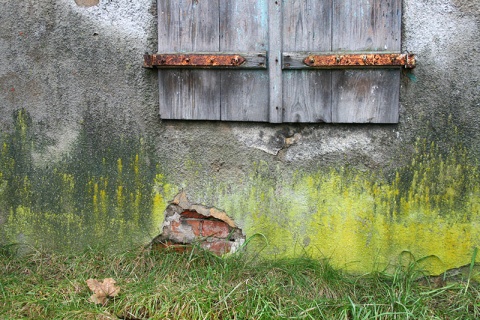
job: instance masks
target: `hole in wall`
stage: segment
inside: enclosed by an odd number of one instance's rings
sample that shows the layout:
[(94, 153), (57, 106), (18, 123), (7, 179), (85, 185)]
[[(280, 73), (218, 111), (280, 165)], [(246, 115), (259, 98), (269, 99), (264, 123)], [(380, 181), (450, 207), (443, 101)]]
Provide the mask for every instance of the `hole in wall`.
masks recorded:
[(190, 203), (185, 193), (181, 191), (167, 207), (164, 213), (165, 218), (161, 228), (162, 232), (159, 236), (155, 237), (152, 242), (152, 249), (156, 250), (171, 249), (178, 252), (190, 251), (194, 244), (217, 255), (236, 252), (245, 242), (245, 236), (242, 231), (235, 223), (225, 212), (212, 207)]

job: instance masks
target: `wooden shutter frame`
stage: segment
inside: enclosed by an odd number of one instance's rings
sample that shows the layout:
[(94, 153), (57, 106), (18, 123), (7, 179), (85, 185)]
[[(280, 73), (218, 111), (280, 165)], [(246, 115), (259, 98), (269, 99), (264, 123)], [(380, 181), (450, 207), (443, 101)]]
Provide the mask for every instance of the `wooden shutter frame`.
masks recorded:
[[(381, 81), (392, 79), (394, 86), (399, 88), (399, 75), (394, 75), (386, 68), (415, 68), (415, 56), (409, 53), (403, 54), (397, 51), (393, 52), (388, 52), (380, 50), (355, 52), (355, 50), (325, 51), (284, 51), (284, 31), (282, 23), (285, 19), (285, 13), (282, 6), (283, 1), (268, 0), (268, 52), (163, 52), (152, 55), (146, 54), (144, 58), (144, 67), (168, 68), (209, 69), (223, 68), (228, 69), (268, 69), (268, 119), (259, 120), (255, 118), (251, 121), (268, 121), (272, 123), (291, 122), (357, 122), (394, 123), (398, 122), (398, 106), (396, 112), (396, 116), (381, 115), (382, 119), (368, 118), (355, 114), (345, 117), (339, 112), (323, 119), (312, 117), (306, 121), (300, 115), (295, 118), (285, 116), (285, 85), (291, 85), (291, 81), (284, 85), (285, 70), (300, 70), (304, 75), (304, 80), (310, 77), (303, 72), (315, 72), (319, 70), (346, 69), (332, 74), (335, 80), (330, 83), (344, 89), (337, 92), (339, 97), (358, 86), (358, 81), (372, 81), (373, 88), (382, 83), (375, 80), (375, 72), (373, 68), (384, 70), (377, 72)], [(397, 9), (396, 17), (388, 17), (388, 13), (383, 12), (383, 16), (374, 18), (382, 22), (387, 22), (396, 27), (397, 38), (394, 43), (400, 49), (401, 0), (385, 0), (388, 7), (392, 2)], [(349, 4), (352, 8), (359, 5), (353, 0), (335, 1), (330, 9), (340, 11), (338, 2)], [(367, 78), (352, 81), (350, 73), (354, 70), (370, 69), (357, 74), (363, 74)], [(363, 20), (350, 19), (346, 22), (364, 29), (368, 29)], [(369, 4), (373, 3), (372, 10), (385, 10), (381, 0), (370, 0)], [(341, 33), (338, 44), (331, 43), (331, 47), (341, 45), (350, 35)], [(293, 1), (294, 3), (303, 3), (305, 8), (310, 0)], [(330, 23), (332, 30), (339, 22), (334, 19)], [(310, 94), (308, 90), (301, 92), (298, 96)], [(220, 9), (224, 0), (217, 0)], [(336, 95), (335, 89), (330, 87), (331, 94)], [(399, 100), (398, 93), (393, 95), (395, 100)], [(378, 30), (367, 30), (375, 34)], [(382, 101), (376, 102), (378, 107), (379, 103), (389, 103)], [(215, 117), (211, 120), (224, 120)], [(307, 104), (318, 100), (309, 100)], [(198, 119), (192, 116), (193, 121)], [(245, 118), (241, 121), (250, 121)], [(333, 104), (330, 99), (331, 109)], [(162, 0), (170, 3), (170, 0)], [(301, 97), (308, 100), (309, 97)], [(263, 2), (258, 0), (253, 2)]]

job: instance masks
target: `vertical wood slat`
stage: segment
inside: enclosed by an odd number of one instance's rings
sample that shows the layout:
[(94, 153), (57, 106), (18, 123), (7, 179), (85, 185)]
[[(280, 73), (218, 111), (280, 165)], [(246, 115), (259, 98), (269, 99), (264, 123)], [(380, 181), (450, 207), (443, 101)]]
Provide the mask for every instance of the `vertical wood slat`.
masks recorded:
[(282, 57), (281, 53), (282, 49), (282, 0), (268, 0), (269, 18), (268, 22), (269, 38), (268, 58), (269, 78), (269, 121), (272, 123), (282, 123), (283, 117), (282, 88), (283, 90), (282, 81)]
[[(158, 2), (158, 52), (188, 52), (201, 51), (212, 52), (219, 51), (219, 4), (219, 0), (200, 1), (184, 0), (163, 0)], [(159, 92), (160, 116), (164, 119), (187, 119), (210, 120), (220, 120), (220, 75), (215, 70), (159, 70)]]
[[(240, 1), (236, 0), (220, 0), (220, 51), (225, 52), (262, 52), (267, 51), (268, 31), (268, 5), (267, 0)], [(221, 70), (221, 119), (229, 121), (268, 121), (268, 70)]]
[[(332, 75), (333, 92), (332, 105), (332, 121), (339, 123), (398, 123), (398, 115), (400, 70), (333, 70)], [(395, 51), (399, 52), (401, 48), (401, 0), (334, 0), (333, 19), (332, 51)]]
[(390, 69), (380, 69), (378, 70), (335, 70), (333, 76), (334, 97), (333, 114), (334, 122), (341, 123), (394, 123), (398, 122), (398, 109), (400, 78), (399, 71)]
[[(283, 92), (284, 122), (331, 122), (331, 71), (327, 70), (312, 71), (308, 70), (283, 70)], [(308, 51), (331, 51), (331, 16), (332, 6), (330, 1), (307, 0), (284, 0), (283, 5), (283, 52)], [(288, 57), (284, 56), (284, 63), (288, 63)]]
[[(393, 123), (398, 121), (399, 70), (309, 70), (281, 70), (281, 52), (316, 51), (395, 51), (400, 52), (401, 0), (248, 0), (243, 1), (225, 0), (198, 1), (188, 0), (158, 0), (159, 30), (159, 52), (199, 52), (240, 51), (249, 52), (268, 51), (269, 71), (235, 70), (159, 70), (160, 115), (165, 119), (198, 119), (243, 121), (298, 122), (360, 122)], [(282, 5), (285, 11), (282, 17)]]

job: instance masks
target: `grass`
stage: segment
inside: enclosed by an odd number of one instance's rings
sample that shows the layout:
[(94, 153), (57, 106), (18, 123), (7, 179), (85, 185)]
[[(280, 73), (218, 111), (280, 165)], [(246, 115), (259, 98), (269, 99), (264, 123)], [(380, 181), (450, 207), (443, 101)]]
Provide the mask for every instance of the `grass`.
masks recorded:
[[(200, 250), (181, 254), (173, 252), (151, 252), (142, 248), (119, 254), (107, 253), (107, 250), (89, 249), (79, 255), (69, 255), (33, 250), (28, 254), (16, 255), (14, 246), (2, 246), (0, 250), (0, 319), (475, 319), (480, 318), (480, 286), (469, 278), (452, 282), (423, 276), (415, 263), (397, 267), (391, 274), (379, 272), (358, 276), (344, 273), (331, 267), (327, 261), (320, 261), (305, 257), (290, 259), (263, 260), (247, 253), (221, 258)], [(119, 296), (110, 299), (105, 306), (93, 304), (90, 300), (91, 293), (86, 284), (86, 279), (93, 278), (101, 280), (112, 277), (121, 289)]]

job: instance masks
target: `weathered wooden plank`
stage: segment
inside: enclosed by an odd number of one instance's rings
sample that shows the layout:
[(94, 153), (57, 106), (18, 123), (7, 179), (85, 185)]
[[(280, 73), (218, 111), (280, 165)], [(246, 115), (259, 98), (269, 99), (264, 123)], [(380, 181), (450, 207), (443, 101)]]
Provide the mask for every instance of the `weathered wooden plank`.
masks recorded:
[(334, 105), (332, 118), (338, 123), (398, 123), (398, 108), (400, 77), (397, 70), (389, 69), (382, 70), (367, 70), (369, 71), (349, 70), (341, 71), (336, 74), (333, 79), (334, 96), (337, 99)]
[[(235, 52), (266, 52), (268, 43), (268, 7), (267, 0), (251, 0), (247, 1), (229, 0), (220, 0), (220, 50)], [(268, 70), (262, 71), (225, 70), (218, 72), (221, 76), (221, 119), (231, 121), (268, 121)], [(256, 68), (262, 63), (261, 67), (266, 68), (266, 60), (257, 61)]]
[(331, 12), (332, 8), (331, 1), (307, 0), (283, 0), (283, 51), (330, 51), (331, 47)]
[(331, 122), (331, 84), (329, 75), (324, 73), (329, 71), (316, 71), (312, 72), (306, 71), (284, 71), (283, 76), (283, 83), (291, 85), (285, 85), (283, 89), (285, 110), (283, 122), (303, 122), (307, 123), (322, 122)]
[(264, 71), (252, 70), (247, 72), (238, 70), (228, 71), (220, 71), (222, 74), (222, 108), (221, 119), (227, 121), (243, 121), (264, 122), (268, 121), (268, 72)]
[(160, 115), (162, 119), (197, 120), (220, 120), (220, 107), (219, 78), (213, 73), (218, 71), (204, 70), (192, 70), (179, 69), (175, 70), (159, 70), (159, 85)]
[[(398, 121), (399, 87), (400, 70), (334, 70), (332, 74), (333, 91), (332, 104), (332, 121), (342, 123), (362, 123), (366, 122), (379, 123), (394, 123)], [(400, 52), (401, 28), (401, 0), (334, 0), (332, 27), (335, 31), (332, 36), (332, 51), (337, 52), (366, 51), (381, 51)]]
[[(284, 0), (283, 5), (283, 51), (289, 51), (293, 52), (300, 51), (331, 51), (331, 2), (314, 0)], [(331, 75), (330, 71), (283, 71), (283, 94), (284, 122), (331, 122)], [(290, 56), (283, 54), (283, 65), (288, 64)]]
[(272, 123), (281, 123), (283, 119), (283, 103), (282, 98), (283, 96), (282, 91), (283, 87), (282, 82), (282, 70), (281, 65), (282, 53), (281, 55), (282, 47), (282, 0), (268, 0), (268, 7), (269, 17), (268, 21), (269, 39), (268, 59), (269, 77), (269, 121)]
[(333, 23), (333, 51), (369, 51), (373, 52), (380, 51), (400, 52), (401, 20), (401, 0), (334, 0)]
[[(182, 0), (163, 0), (158, 2), (158, 52), (193, 52), (197, 51), (219, 52), (219, 0), (202, 1)], [(160, 116), (164, 119), (177, 119), (220, 120), (220, 77), (216, 71), (210, 70), (159, 70), (159, 86)]]

